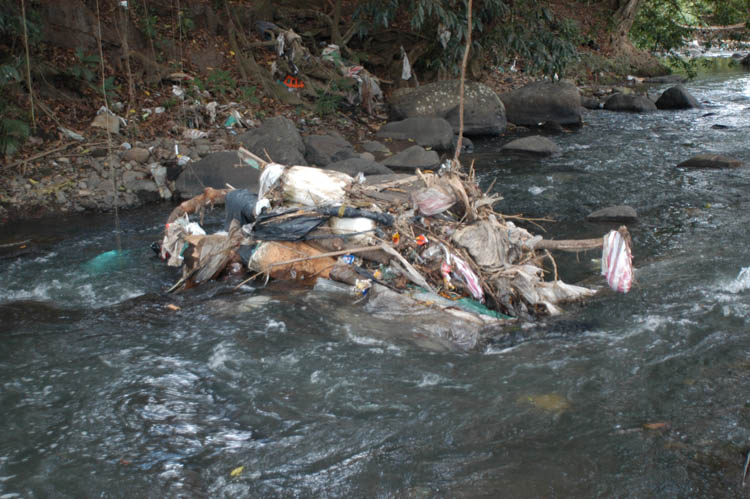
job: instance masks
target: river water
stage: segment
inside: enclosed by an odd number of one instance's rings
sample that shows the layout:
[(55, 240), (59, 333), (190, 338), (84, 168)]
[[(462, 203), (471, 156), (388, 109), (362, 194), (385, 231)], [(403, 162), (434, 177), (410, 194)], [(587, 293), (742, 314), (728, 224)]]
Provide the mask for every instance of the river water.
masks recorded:
[[(12, 226), (2, 242), (32, 237), (43, 251), (22, 258), (0, 261), (0, 405), (0, 497), (746, 497), (742, 472), (750, 445), (750, 245), (750, 170), (682, 171), (674, 165), (700, 152), (727, 154), (749, 163), (750, 74), (735, 73), (704, 77), (687, 85), (704, 109), (643, 115), (589, 111), (582, 129), (552, 137), (566, 152), (559, 158), (532, 161), (500, 156), (496, 151), (505, 139), (478, 143), (473, 157), (482, 186), (490, 186), (505, 197), (496, 210), (558, 220), (541, 224), (551, 237), (599, 237), (611, 226), (584, 222), (587, 213), (607, 205), (628, 204), (638, 209), (640, 221), (631, 227), (637, 284), (627, 296), (603, 290), (583, 305), (568, 305), (563, 317), (501, 331), (483, 353), (428, 347), (416, 340), (419, 320), (408, 316), (372, 318), (360, 306), (323, 293), (281, 286), (232, 292), (228, 285), (212, 284), (174, 296), (163, 292), (177, 276), (154, 257), (147, 245), (157, 238), (170, 207), (154, 207), (121, 215), (123, 254), (108, 259), (116, 246), (112, 215)], [(557, 258), (562, 279), (601, 287), (594, 252)]]

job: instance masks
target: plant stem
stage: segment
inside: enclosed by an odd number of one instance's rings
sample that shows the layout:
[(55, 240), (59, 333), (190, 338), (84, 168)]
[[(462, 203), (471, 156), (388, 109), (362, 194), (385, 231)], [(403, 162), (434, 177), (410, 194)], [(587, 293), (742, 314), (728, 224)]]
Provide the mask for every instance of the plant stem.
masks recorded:
[(26, 73), (27, 85), (30, 97), (30, 105), (31, 115), (32, 129), (36, 129), (35, 118), (35, 114), (33, 92), (30, 69), (30, 60), (28, 39), (26, 15), (25, 10), (25, 0), (21, 0), (21, 5), (24, 39), (26, 63)]

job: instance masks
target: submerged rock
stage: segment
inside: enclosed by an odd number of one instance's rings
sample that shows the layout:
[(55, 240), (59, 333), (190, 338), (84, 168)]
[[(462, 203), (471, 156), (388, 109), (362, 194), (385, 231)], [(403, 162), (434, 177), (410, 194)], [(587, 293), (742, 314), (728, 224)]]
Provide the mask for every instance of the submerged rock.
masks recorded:
[(656, 104), (645, 96), (639, 95), (618, 93), (611, 96), (604, 104), (603, 108), (607, 110), (616, 111), (623, 111), (643, 113), (646, 112), (652, 112), (657, 110)]
[(638, 218), (636, 210), (630, 206), (624, 205), (619, 205), (602, 208), (593, 212), (587, 216), (587, 220), (591, 222), (607, 222), (630, 223), (636, 222)]
[(700, 154), (678, 164), (677, 167), (684, 168), (709, 169), (719, 169), (736, 168), (743, 165), (742, 161), (729, 157), (716, 154)]
[(703, 106), (681, 85), (677, 85), (666, 90), (655, 103), (658, 109), (682, 109), (699, 108)]
[(529, 154), (540, 156), (552, 156), (562, 154), (562, 149), (551, 140), (543, 136), (535, 135), (514, 140), (502, 146), (501, 150)]

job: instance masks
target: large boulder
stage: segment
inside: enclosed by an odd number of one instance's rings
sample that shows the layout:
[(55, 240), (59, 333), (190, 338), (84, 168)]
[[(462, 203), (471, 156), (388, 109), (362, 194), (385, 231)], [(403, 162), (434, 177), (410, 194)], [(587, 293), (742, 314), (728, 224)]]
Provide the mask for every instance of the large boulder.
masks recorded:
[(329, 164), (325, 169), (345, 173), (353, 177), (362, 172), (365, 176), (390, 174), (394, 173), (391, 169), (381, 164), (374, 161), (362, 158), (349, 158)]
[(560, 155), (562, 152), (561, 148), (551, 140), (543, 136), (535, 135), (516, 139), (504, 145), (501, 149), (510, 152), (527, 154), (539, 156), (551, 156)]
[(581, 108), (581, 98), (577, 87), (570, 82), (548, 82), (541, 81), (531, 83), (521, 88), (499, 95), (505, 106), (508, 121), (514, 124), (524, 126), (539, 126), (548, 121), (556, 122), (562, 125), (580, 125), (582, 121)]
[(312, 135), (306, 136), (303, 140), (305, 147), (305, 158), (308, 164), (324, 167), (334, 162), (357, 156), (352, 145), (337, 132), (332, 132), (322, 135)]
[(428, 151), (418, 145), (414, 145), (404, 150), (399, 153), (389, 157), (382, 161), (382, 164), (394, 170), (400, 170), (415, 171), (417, 168), (422, 169), (433, 169), (440, 165), (440, 158), (436, 151)]
[(403, 120), (391, 122), (381, 127), (376, 136), (380, 138), (388, 138), (400, 140), (412, 140), (422, 147), (428, 147), (440, 150), (447, 150), (451, 148), (452, 143), (454, 136), (453, 128), (449, 122), (443, 118), (429, 117), (414, 117)]
[(606, 100), (603, 107), (607, 110), (614, 111), (625, 111), (642, 113), (656, 111), (657, 109), (655, 103), (646, 97), (641, 95), (617, 93)]
[(245, 188), (257, 193), (259, 178), (259, 171), (251, 166), (244, 164), (236, 151), (225, 151), (210, 154), (197, 162), (187, 164), (175, 181), (175, 188), (180, 194), (182, 198), (190, 198), (203, 192), (205, 187), (224, 188), (227, 183), (238, 189)]
[[(421, 116), (445, 118), (451, 125), (455, 133), (459, 131), (459, 92), (460, 82), (456, 80), (444, 80), (413, 88), (398, 89), (392, 95), (390, 101), (391, 119), (395, 121)], [(467, 82), (465, 86), (464, 119), (464, 134), (468, 136), (499, 135), (505, 130), (507, 123), (505, 109), (502, 102), (491, 88), (477, 82)]]
[(248, 150), (265, 159), (267, 153), (274, 162), (286, 165), (307, 165), (305, 158), (305, 146), (302, 138), (294, 123), (281, 115), (264, 121), (262, 125), (239, 136), (238, 139)]
[(721, 155), (713, 154), (700, 154), (678, 164), (677, 167), (682, 168), (709, 169), (719, 169), (736, 168), (742, 166), (742, 161)]
[(664, 91), (655, 104), (658, 109), (683, 109), (698, 108), (702, 107), (695, 97), (690, 94), (682, 85), (676, 85)]

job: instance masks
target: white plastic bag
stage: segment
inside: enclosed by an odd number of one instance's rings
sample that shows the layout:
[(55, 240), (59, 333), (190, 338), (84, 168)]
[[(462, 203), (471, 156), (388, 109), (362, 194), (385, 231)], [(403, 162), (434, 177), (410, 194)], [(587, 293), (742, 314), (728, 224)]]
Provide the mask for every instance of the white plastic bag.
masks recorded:
[(293, 166), (285, 169), (282, 176), (281, 182), (284, 199), (290, 202), (312, 207), (337, 204), (341, 204), (346, 199), (346, 190), (353, 182), (353, 178), (344, 173), (303, 166)]
[(614, 290), (619, 292), (626, 293), (630, 290), (632, 284), (633, 278), (632, 255), (628, 243), (618, 231), (613, 230), (606, 234), (603, 239), (602, 256), (602, 267), (601, 274), (606, 277), (608, 285)]

